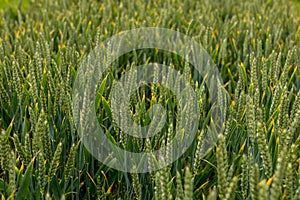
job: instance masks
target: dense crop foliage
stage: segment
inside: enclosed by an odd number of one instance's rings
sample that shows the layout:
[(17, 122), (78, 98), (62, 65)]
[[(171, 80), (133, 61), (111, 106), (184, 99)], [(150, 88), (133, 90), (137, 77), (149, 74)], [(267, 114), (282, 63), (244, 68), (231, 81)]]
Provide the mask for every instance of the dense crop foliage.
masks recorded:
[[(300, 17), (293, 3), (282, 0), (262, 0), (246, 1), (228, 0), (212, 1), (208, 0), (194, 1), (164, 0), (150, 1), (95, 1), (79, 0), (45, 1), (35, 0), (26, 2), (26, 8), (21, 4), (1, 11), (0, 33), (0, 194), (2, 199), (173, 199), (279, 199), (300, 199), (300, 41)], [(92, 49), (106, 39), (121, 31), (140, 27), (161, 27), (179, 31), (192, 37), (204, 47), (217, 65), (224, 83), (218, 87), (221, 95), (218, 102), (226, 111), (226, 119), (217, 144), (208, 153), (204, 158), (200, 157), (206, 126), (210, 121), (210, 100), (204, 85), (200, 83), (194, 84), (199, 98), (199, 105), (201, 113), (197, 135), (192, 145), (183, 156), (170, 166), (155, 172), (142, 174), (124, 173), (109, 168), (91, 156), (82, 143), (75, 127), (72, 112), (72, 87), (81, 61)], [(168, 144), (172, 137), (176, 116), (176, 99), (172, 93), (159, 85), (147, 85), (137, 90), (131, 99), (131, 116), (140, 124), (148, 124), (150, 120), (148, 110), (155, 102), (169, 108), (167, 121), (159, 135), (149, 139), (141, 140), (129, 137), (117, 128), (112, 118), (110, 95), (113, 80), (117, 80), (129, 69), (141, 64), (155, 61), (172, 65), (183, 73), (190, 82), (194, 75), (192, 70), (182, 70), (184, 66), (189, 66), (185, 60), (171, 53), (148, 50), (146, 51), (134, 51), (121, 57), (113, 63), (118, 69), (101, 80), (96, 104), (98, 121), (111, 139), (123, 148), (138, 152), (151, 150)]]

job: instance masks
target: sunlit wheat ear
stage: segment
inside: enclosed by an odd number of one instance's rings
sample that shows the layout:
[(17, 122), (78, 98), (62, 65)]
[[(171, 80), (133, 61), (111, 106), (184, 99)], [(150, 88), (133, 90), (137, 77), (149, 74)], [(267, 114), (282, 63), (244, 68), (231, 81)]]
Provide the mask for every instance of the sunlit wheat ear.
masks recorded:
[(234, 109), (234, 104), (231, 104), (228, 109), (228, 114), (227, 118), (225, 122), (224, 132), (223, 133), (225, 137), (229, 136), (227, 135), (230, 134), (232, 130), (232, 126), (233, 128), (235, 123), (234, 117), (235, 118), (236, 113)]
[(52, 200), (52, 199), (49, 193), (47, 193), (45, 199), (48, 200)]
[(220, 80), (218, 79), (217, 78), (218, 90), (217, 92), (218, 96), (218, 104), (220, 108), (219, 107), (220, 111), (220, 115), (221, 113), (224, 121), (226, 119), (227, 111), (227, 106), (228, 102), (226, 94), (226, 91), (222, 85)]
[(271, 177), (272, 173), (272, 162), (266, 138), (265, 131), (263, 124), (261, 122), (257, 122), (257, 138), (258, 146), (264, 169), (266, 177), (269, 178)]
[(42, 80), (43, 72), (43, 59), (41, 53), (42, 53), (41, 50), (41, 46), (39, 41), (37, 41), (36, 44), (36, 51), (34, 55), (34, 63), (35, 63), (34, 65), (35, 69), (34, 69), (36, 73), (38, 82)]
[(41, 33), (39, 37), (41, 45), (43, 49), (43, 57), (45, 58), (44, 61), (47, 67), (48, 66), (49, 66), (51, 62), (51, 52), (49, 43), (50, 43), (52, 42), (48, 41), (47, 40), (42, 33)]
[(300, 111), (300, 90), (299, 90), (295, 98), (291, 111), (289, 122), (290, 125), (291, 123), (295, 118), (295, 116), (298, 111), (299, 109)]
[(259, 199), (262, 200), (268, 200), (268, 189), (269, 189), (267, 184), (265, 180), (261, 181), (258, 185), (259, 193)]
[(190, 81), (191, 79), (191, 70), (189, 64), (189, 58), (188, 54), (185, 58), (184, 66), (183, 73), (184, 77), (185, 75), (186, 80)]
[(271, 85), (273, 85), (273, 86), (277, 84), (278, 80), (275, 76), (276, 76), (277, 72), (275, 68), (276, 62), (276, 60), (277, 54), (274, 49), (270, 55), (269, 55), (268, 59), (269, 63), (268, 61), (269, 67), (269, 74), (268, 79)]
[(268, 67), (267, 69), (268, 60), (264, 58), (262, 60), (262, 66), (261, 70), (262, 78), (261, 83), (262, 81), (262, 93), (267, 93), (268, 87)]
[(294, 53), (296, 53), (296, 49), (294, 46), (294, 48), (289, 50), (287, 54), (287, 55), (284, 66), (283, 66), (280, 78), (280, 81), (281, 85), (285, 85), (287, 83), (289, 74), (289, 69), (291, 66)]
[(285, 194), (287, 199), (292, 199), (293, 197), (293, 195), (295, 190), (294, 183), (295, 185), (294, 174), (293, 176), (294, 170), (293, 165), (292, 163), (294, 162), (289, 161), (287, 165), (285, 178), (284, 181), (284, 188)]
[(199, 135), (197, 139), (197, 144), (195, 153), (194, 157), (193, 168), (194, 173), (196, 173), (200, 166), (201, 159), (203, 155), (206, 152), (203, 152), (203, 148), (205, 136), (205, 132), (206, 131), (202, 130)]
[(290, 120), (290, 123), (288, 127), (288, 131), (289, 135), (286, 142), (290, 142), (289, 141), (292, 137), (292, 133), (293, 135), (296, 131), (296, 130), (300, 125), (300, 109), (299, 107), (295, 114), (293, 119)]
[(247, 129), (247, 133), (252, 143), (254, 144), (256, 139), (256, 130), (255, 113), (255, 107), (254, 107), (252, 98), (248, 95), (247, 98), (247, 108), (246, 113)]
[[(287, 163), (287, 159), (286, 155), (288, 152), (288, 148), (287, 146), (283, 146), (280, 151), (278, 155), (275, 171), (273, 180), (271, 185), (270, 194), (271, 199), (277, 199), (279, 196), (282, 190), (282, 185), (283, 179), (285, 175)], [(282, 134), (287, 134), (287, 131), (288, 130), (284, 129)]]
[(289, 114), (289, 106), (288, 95), (287, 86), (285, 86), (281, 95), (279, 106), (279, 112), (277, 120), (277, 129), (280, 130), (287, 128), (288, 122), (288, 118), (285, 116)]
[(269, 116), (271, 117), (274, 113), (278, 106), (280, 101), (280, 87), (278, 84), (275, 89), (275, 91), (273, 91), (272, 97), (272, 101), (271, 106), (269, 112)]
[(217, 196), (217, 191), (216, 187), (213, 187), (211, 191), (209, 193), (207, 197), (207, 200), (217, 200), (218, 194)]
[(226, 193), (224, 200), (228, 200), (235, 199), (236, 193), (235, 194), (236, 190), (236, 189), (238, 181), (238, 177), (236, 176), (232, 178), (229, 185), (227, 190)]
[(260, 113), (258, 113), (258, 109), (261, 107), (260, 104), (261, 106), (260, 101), (260, 92), (258, 88), (257, 87), (254, 91), (253, 98), (253, 103), (255, 110), (255, 115), (256, 119), (261, 120), (262, 120), (262, 116), (261, 115), (259, 116)]
[(218, 185), (219, 195), (221, 198), (225, 198), (226, 192), (226, 191), (228, 188), (229, 183), (227, 181), (227, 175), (228, 165), (227, 154), (225, 137), (222, 135), (220, 135), (219, 138), (219, 144), (217, 147), (216, 153), (217, 161), (217, 165), (218, 181)]
[(255, 89), (258, 88), (259, 88), (258, 73), (257, 59), (252, 56), (250, 56), (250, 60), (251, 64), (250, 62), (251, 66), (250, 64), (251, 72), (251, 80), (250, 78), (251, 84), (253, 84)]
[(229, 184), (232, 180), (234, 176), (235, 171), (235, 167), (234, 163), (230, 165), (227, 173), (227, 181)]
[(282, 53), (280, 51), (279, 54), (278, 54), (274, 69), (274, 77), (271, 78), (274, 79), (276, 83), (279, 83), (279, 77), (281, 66)]
[(253, 200), (259, 200), (259, 192), (258, 188), (259, 176), (259, 171), (257, 163), (256, 164), (254, 160), (251, 156), (250, 158), (250, 162), (248, 162), (250, 166), (250, 176), (249, 180), (250, 184), (250, 188), (251, 196)]
[(247, 100), (246, 95), (244, 91), (241, 91), (239, 98), (238, 97), (236, 104), (237, 102), (237, 110), (235, 110), (236, 112), (236, 120), (239, 122), (243, 121), (242, 120), (243, 114), (245, 110), (245, 106), (246, 100)]

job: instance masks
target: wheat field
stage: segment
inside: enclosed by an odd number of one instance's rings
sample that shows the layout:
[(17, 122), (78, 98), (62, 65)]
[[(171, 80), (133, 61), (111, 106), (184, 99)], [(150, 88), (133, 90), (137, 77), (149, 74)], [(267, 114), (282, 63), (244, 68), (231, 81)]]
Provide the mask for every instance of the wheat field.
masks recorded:
[[(118, 1), (102, 0), (33, 0), (23, 1), (1, 3), (0, 37), (0, 199), (169, 199), (189, 199), (225, 200), (234, 199), (269, 200), (300, 200), (300, 15), (298, 2), (281, 0), (218, 0), (183, 1), (175, 0)], [(182, 119), (177, 104), (178, 100), (172, 91), (159, 84), (146, 84), (133, 91), (128, 104), (128, 109), (123, 109), (123, 102), (112, 101), (114, 83), (131, 70), (140, 65), (156, 62), (172, 66), (190, 83), (195, 91), (199, 112), (197, 117), (198, 123), (192, 143), (180, 157), (165, 167), (145, 173), (130, 173), (114, 169), (95, 158), (84, 144), (76, 124), (78, 117), (71, 111), (74, 107), (73, 87), (82, 62), (93, 49), (112, 36), (124, 31), (144, 27), (157, 27), (178, 31), (192, 38), (205, 50), (218, 69), (222, 82), (218, 86), (218, 104), (223, 109), (224, 120), (221, 126), (212, 130), (218, 140), (204, 155), (203, 150), (209, 126), (215, 125), (212, 115), (213, 103), (203, 76), (196, 82), (195, 66), (191, 65), (188, 60), (173, 53), (154, 49), (134, 50), (113, 61), (106, 75), (100, 78), (95, 97), (95, 109), (98, 122), (111, 142), (120, 148), (135, 152), (149, 152), (169, 145), (183, 119), (188, 124), (193, 118)], [(128, 135), (118, 127), (114, 116), (125, 113), (140, 126), (145, 126), (154, 121), (149, 129), (153, 132), (160, 126), (159, 134), (148, 138), (139, 138)], [(155, 103), (167, 109), (165, 120), (152, 118), (150, 110)], [(89, 120), (82, 111), (79, 119), (88, 124)], [(155, 168), (155, 161), (150, 161), (149, 168)], [(170, 158), (167, 153), (164, 161), (169, 162)], [(132, 132), (139, 133), (141, 129), (135, 128)], [(121, 121), (121, 125), (128, 126), (126, 122)], [(154, 79), (158, 79), (159, 74), (154, 75)]]

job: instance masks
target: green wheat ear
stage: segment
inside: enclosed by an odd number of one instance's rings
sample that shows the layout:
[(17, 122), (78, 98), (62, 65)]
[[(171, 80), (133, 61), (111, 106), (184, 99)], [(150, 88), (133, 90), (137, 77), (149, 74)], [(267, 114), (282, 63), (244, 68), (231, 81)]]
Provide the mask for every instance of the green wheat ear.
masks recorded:
[(31, 151), (31, 144), (29, 134), (25, 134), (24, 150), (26, 158), (25, 156), (25, 165), (28, 166), (29, 162), (30, 164), (32, 152)]
[(259, 88), (258, 73), (257, 59), (253, 57), (255, 56), (252, 54), (254, 53), (250, 54), (250, 63), (251, 73), (251, 77), (250, 81), (252, 85), (253, 84), (254, 85), (254, 89)]
[(132, 175), (133, 183), (133, 189), (135, 194), (135, 198), (136, 200), (140, 200), (142, 198), (141, 194), (142, 196), (142, 187), (139, 181), (139, 175), (137, 173), (133, 173)]
[(1, 143), (0, 150), (0, 164), (2, 169), (4, 165), (4, 160), (5, 152), (6, 152), (4, 148), (5, 142), (5, 134), (4, 130), (1, 130), (0, 137), (0, 145)]
[(298, 170), (297, 183), (298, 181), (297, 185), (298, 183), (298, 187), (295, 193), (294, 194), (293, 200), (296, 200), (300, 198), (300, 170)]
[(194, 179), (190, 170), (189, 167), (186, 167), (185, 171), (184, 184), (184, 200), (189, 200), (193, 199), (193, 183)]
[(58, 169), (60, 162), (60, 158), (62, 150), (62, 143), (60, 142), (57, 147), (51, 162), (48, 173), (48, 183), (50, 183), (52, 179), (53, 179), (56, 173), (56, 172)]
[(6, 90), (4, 86), (2, 77), (3, 75), (4, 74), (0, 73), (0, 98), (1, 96), (0, 101), (1, 104), (0, 105), (4, 105), (3, 106), (6, 104), (10, 105), (10, 99), (9, 95)]
[(265, 59), (263, 56), (262, 63), (262, 67), (261, 71), (262, 75), (262, 91), (263, 93), (267, 93), (268, 89), (268, 70), (267, 65), (268, 63), (268, 59)]
[(248, 157), (244, 154), (243, 154), (241, 167), (242, 169), (241, 180), (241, 184), (242, 194), (243, 198), (246, 198), (249, 184), (249, 168), (250, 166), (248, 164)]
[(267, 184), (265, 180), (261, 181), (258, 185), (259, 191), (259, 196), (260, 200), (268, 200), (268, 189), (269, 189)]
[(292, 199), (294, 191), (295, 191), (294, 188), (294, 178), (293, 173), (294, 171), (293, 167), (292, 162), (288, 162), (286, 170), (286, 173), (284, 182), (284, 186), (285, 194), (287, 199)]
[(195, 154), (194, 156), (193, 171), (196, 173), (200, 166), (201, 159), (203, 155), (204, 151), (203, 153), (203, 148), (205, 136), (205, 132), (202, 130), (200, 133), (199, 137), (197, 139), (197, 144)]
[(207, 197), (207, 200), (217, 200), (218, 195), (217, 197), (217, 191), (215, 186), (210, 192)]
[(40, 194), (41, 193), (43, 197), (45, 193), (46, 179), (47, 181), (46, 176), (46, 162), (44, 158), (44, 156), (41, 152), (38, 156), (38, 181), (40, 190)]
[(250, 158), (250, 163), (249, 161), (250, 169), (250, 178), (249, 180), (250, 184), (250, 188), (251, 196), (253, 200), (259, 200), (259, 194), (258, 185), (260, 177), (259, 172), (258, 165), (251, 156)]
[(52, 199), (49, 193), (47, 193), (45, 199), (48, 200), (52, 200)]
[(249, 137), (252, 144), (254, 144), (256, 140), (256, 126), (255, 113), (255, 109), (252, 98), (248, 95), (247, 96), (247, 116), (246, 120), (247, 124), (247, 133)]
[(0, 146), (1, 165), (3, 170), (5, 171), (9, 171), (9, 167), (10, 159), (11, 148), (9, 144), (8, 138), (6, 138), (6, 134), (5, 130), (2, 130), (0, 137), (0, 141), (1, 147)]
[[(280, 196), (282, 189), (282, 185), (286, 170), (287, 164), (287, 156), (286, 156), (289, 151), (287, 146), (283, 146), (283, 147), (280, 151), (277, 159), (277, 163), (276, 165), (275, 172), (271, 187), (270, 191), (270, 195), (271, 199), (276, 199)], [(282, 134), (288, 134), (286, 129), (284, 129)]]
[(269, 150), (266, 139), (265, 134), (265, 132), (263, 124), (261, 122), (257, 122), (257, 134), (258, 148), (260, 152), (260, 156), (261, 156), (264, 169), (265, 173), (267, 178), (270, 178), (272, 174), (272, 167), (271, 156), (269, 152)]
[(65, 171), (64, 173), (65, 179), (66, 185), (72, 177), (72, 173), (75, 166), (75, 158), (77, 151), (77, 147), (78, 149), (79, 142), (78, 145), (75, 145), (73, 144), (70, 150), (69, 156), (68, 157), (67, 162), (65, 166)]
[(184, 194), (182, 182), (180, 173), (181, 172), (177, 171), (176, 178), (177, 187), (176, 188), (176, 200), (182, 200), (184, 198)]
[[(155, 189), (154, 191), (155, 199), (169, 200), (173, 199), (172, 195), (171, 190), (169, 179), (170, 173), (170, 168), (167, 166), (155, 172)], [(163, 166), (164, 162), (163, 157), (160, 161), (162, 164)]]
[(230, 182), (228, 189), (226, 192), (226, 194), (224, 200), (228, 200), (235, 199), (236, 193), (235, 195), (238, 179), (239, 178), (235, 176)]
[(8, 168), (9, 180), (10, 192), (13, 194), (15, 192), (16, 186), (16, 176), (15, 169), (16, 159), (15, 154), (12, 150), (9, 154), (10, 160), (9, 158)]
[(219, 138), (219, 144), (217, 147), (216, 153), (217, 163), (218, 182), (218, 184), (219, 194), (220, 198), (225, 198), (226, 192), (226, 191), (228, 188), (229, 182), (228, 184), (227, 177), (228, 164), (227, 155), (226, 144), (225, 137), (222, 135), (220, 135)]
[(160, 170), (158, 170), (157, 172), (156, 170), (154, 177), (155, 175), (155, 183), (154, 192), (155, 200), (162, 199), (163, 199), (162, 196), (161, 190), (162, 190), (161, 184), (160, 181), (160, 175), (161, 177), (160, 172)]
[(13, 140), (15, 147), (16, 150), (20, 157), (23, 163), (24, 162), (26, 164), (27, 164), (26, 157), (26, 153), (24, 148), (19, 140), (18, 136), (15, 133), (13, 136)]

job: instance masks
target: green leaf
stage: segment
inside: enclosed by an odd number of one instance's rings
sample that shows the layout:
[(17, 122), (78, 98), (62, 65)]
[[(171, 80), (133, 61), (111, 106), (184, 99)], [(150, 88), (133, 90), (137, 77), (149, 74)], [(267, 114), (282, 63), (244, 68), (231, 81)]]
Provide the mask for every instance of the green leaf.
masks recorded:
[(4, 180), (0, 178), (0, 191), (3, 191), (4, 189)]
[(117, 144), (117, 143), (114, 138), (108, 130), (106, 130), (106, 135), (111, 142), (115, 145)]
[(33, 165), (35, 156), (29, 164), (22, 179), (21, 184), (19, 190), (16, 195), (16, 200), (30, 199), (30, 193), (29, 188), (30, 184), (30, 180), (32, 176)]
[(8, 140), (8, 136), (9, 137), (12, 130), (12, 129), (14, 122), (14, 117), (11, 122), (6, 131), (6, 140)]
[(109, 119), (112, 120), (112, 113), (110, 107), (108, 103), (104, 97), (102, 97), (102, 100), (103, 106), (108, 115)]
[(60, 198), (62, 194), (62, 188), (60, 186), (56, 176), (54, 176), (51, 181), (51, 190), (53, 193), (54, 200), (55, 199), (60, 199)]
[(100, 106), (102, 95), (103, 97), (103, 93), (105, 89), (106, 84), (107, 76), (102, 81), (97, 91), (95, 105), (96, 103), (96, 110), (98, 110)]

